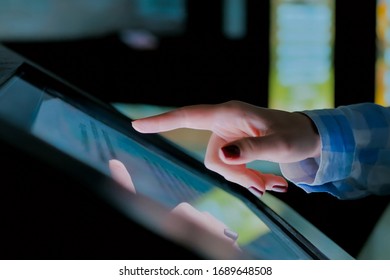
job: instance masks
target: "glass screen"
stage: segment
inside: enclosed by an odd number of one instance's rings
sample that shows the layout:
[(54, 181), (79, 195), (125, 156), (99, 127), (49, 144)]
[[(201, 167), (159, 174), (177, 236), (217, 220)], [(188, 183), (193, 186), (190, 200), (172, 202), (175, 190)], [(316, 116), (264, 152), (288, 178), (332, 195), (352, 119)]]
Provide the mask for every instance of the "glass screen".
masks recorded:
[[(185, 211), (205, 220), (205, 225), (212, 230), (221, 234), (221, 238), (227, 238), (233, 240), (232, 244), (254, 258), (265, 259), (302, 259), (311, 258), (298, 245), (288, 238), (273, 230), (258, 217), (242, 200), (220, 187), (219, 183), (201, 175), (196, 171), (172, 158), (160, 154), (146, 145), (127, 134), (113, 128), (109, 123), (109, 118), (98, 112), (93, 114), (83, 109), (89, 104), (79, 104), (48, 84), (37, 85), (23, 77), (29, 74), (23, 72), (10, 78), (0, 89), (0, 117), (6, 118), (61, 151), (79, 160), (105, 174), (118, 178), (114, 171), (121, 171), (118, 181), (137, 194), (142, 194), (164, 205), (173, 211)], [(14, 108), (23, 108), (23, 110), (14, 110)]]

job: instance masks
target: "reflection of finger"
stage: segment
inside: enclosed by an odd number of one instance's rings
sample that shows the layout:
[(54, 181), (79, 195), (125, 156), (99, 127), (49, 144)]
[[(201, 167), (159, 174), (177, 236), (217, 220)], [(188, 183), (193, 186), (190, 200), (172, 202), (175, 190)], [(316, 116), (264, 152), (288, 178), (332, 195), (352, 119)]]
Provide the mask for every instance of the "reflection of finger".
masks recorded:
[(187, 210), (193, 211), (193, 209), (188, 203), (183, 204), (179, 204), (166, 218), (162, 220), (164, 229), (168, 233), (170, 237), (174, 236), (176, 241), (181, 241), (186, 242), (183, 244), (191, 244), (192, 248), (200, 251), (200, 253), (208, 252), (214, 257), (218, 258), (238, 259), (247, 258), (236, 242), (224, 234), (224, 228), (218, 228), (218, 230), (211, 230), (210, 223), (201, 223), (197, 220), (192, 219), (181, 211), (182, 210), (186, 213)]
[(116, 181), (127, 189), (135, 193), (136, 191), (130, 175), (123, 163), (121, 161), (114, 159), (110, 160), (109, 161), (109, 168), (112, 176), (115, 181), (116, 179)]
[[(188, 203), (184, 202), (177, 205), (171, 212), (173, 214), (179, 215), (182, 217), (189, 219), (205, 229), (206, 230), (222, 238), (231, 243), (231, 241), (235, 242), (238, 237), (238, 234), (228, 230), (227, 226), (221, 221), (207, 211), (200, 211), (195, 208)], [(236, 234), (237, 238), (233, 239)]]
[(225, 236), (226, 236), (233, 240), (234, 241), (236, 241), (238, 238), (238, 233), (235, 232), (227, 228), (225, 228), (224, 231)]
[(188, 203), (184, 202), (180, 203), (176, 206), (176, 207), (171, 210), (171, 214), (172, 213), (179, 215), (183, 217), (188, 217), (196, 221), (201, 221), (201, 216), (199, 211), (198, 211)]
[(220, 228), (225, 228), (227, 227), (223, 222), (219, 220), (214, 216), (208, 212), (206, 211), (202, 211), (201, 213), (203, 216), (206, 223), (215, 225), (216, 227), (218, 226)]

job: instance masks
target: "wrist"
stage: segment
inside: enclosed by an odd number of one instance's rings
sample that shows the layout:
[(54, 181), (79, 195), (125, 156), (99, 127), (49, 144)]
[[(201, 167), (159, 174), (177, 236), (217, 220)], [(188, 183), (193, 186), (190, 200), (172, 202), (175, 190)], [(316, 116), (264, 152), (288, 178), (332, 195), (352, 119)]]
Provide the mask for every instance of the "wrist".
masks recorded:
[(305, 131), (303, 134), (307, 143), (311, 149), (311, 157), (315, 158), (320, 156), (321, 154), (321, 148), (322, 148), (320, 135), (317, 127), (315, 123), (309, 116), (302, 112), (295, 112), (302, 116), (303, 116), (302, 121), (304, 124), (303, 126), (305, 127), (304, 131)]

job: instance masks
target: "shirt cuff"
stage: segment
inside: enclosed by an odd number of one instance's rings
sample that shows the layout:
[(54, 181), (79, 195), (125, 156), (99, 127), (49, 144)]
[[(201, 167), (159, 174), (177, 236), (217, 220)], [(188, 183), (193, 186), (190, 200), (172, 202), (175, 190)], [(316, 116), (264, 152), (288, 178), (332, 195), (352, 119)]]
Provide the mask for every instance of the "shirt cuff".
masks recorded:
[(351, 172), (353, 161), (355, 146), (353, 132), (347, 119), (341, 111), (336, 109), (325, 109), (321, 110), (314, 110), (302, 112), (312, 119), (318, 130), (321, 139), (322, 147), (320, 158), (311, 158), (297, 162), (280, 164), (282, 174), (289, 180), (302, 188), (307, 192), (328, 192), (339, 197), (339, 190), (331, 183), (342, 180), (348, 177)]

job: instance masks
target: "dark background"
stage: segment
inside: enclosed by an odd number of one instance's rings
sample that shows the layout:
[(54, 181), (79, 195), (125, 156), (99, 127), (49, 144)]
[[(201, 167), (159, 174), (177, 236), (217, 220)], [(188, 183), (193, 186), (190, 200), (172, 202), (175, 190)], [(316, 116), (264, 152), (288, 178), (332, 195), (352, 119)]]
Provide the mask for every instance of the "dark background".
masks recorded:
[[(247, 1), (247, 34), (242, 39), (232, 40), (225, 37), (222, 31), (222, 0), (216, 0), (206, 4), (202, 1), (188, 1), (187, 8), (188, 12), (184, 34), (174, 36), (160, 36), (160, 44), (156, 50), (143, 51), (132, 49), (122, 43), (115, 34), (94, 38), (56, 42), (8, 42), (9, 46), (20, 52), (78, 86), (108, 102), (127, 102), (174, 106), (179, 106), (197, 103), (215, 103), (236, 99), (262, 106), (268, 105), (269, 31), (269, 1)], [(337, 2), (336, 7), (335, 62), (335, 106), (374, 100), (375, 58), (375, 2), (354, 4), (352, 8), (349, 4)]]
[[(179, 106), (200, 103), (216, 103), (236, 99), (267, 107), (269, 52), (269, 10), (270, 6), (268, 1), (248, 1), (247, 35), (240, 40), (229, 40), (222, 34), (222, 23), (221, 0), (205, 1), (188, 1), (188, 16), (184, 33), (176, 36), (161, 36), (159, 48), (152, 50), (133, 50), (121, 42), (115, 33), (96, 38), (56, 42), (4, 42), (8, 46), (77, 86), (107, 102), (145, 103), (158, 105)], [(336, 1), (336, 29), (334, 62), (335, 68), (335, 106), (374, 101), (375, 81), (375, 1), (366, 1), (360, 2)], [(288, 194), (274, 194), (286, 202), (352, 255), (356, 256), (389, 200), (389, 197), (373, 197), (352, 201), (341, 201), (326, 194), (308, 194), (291, 185)]]

